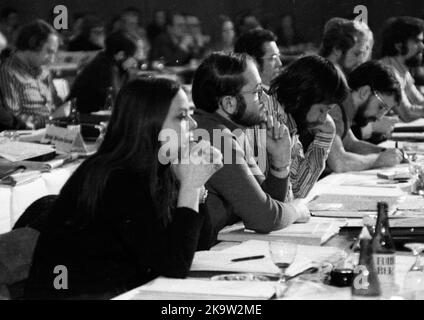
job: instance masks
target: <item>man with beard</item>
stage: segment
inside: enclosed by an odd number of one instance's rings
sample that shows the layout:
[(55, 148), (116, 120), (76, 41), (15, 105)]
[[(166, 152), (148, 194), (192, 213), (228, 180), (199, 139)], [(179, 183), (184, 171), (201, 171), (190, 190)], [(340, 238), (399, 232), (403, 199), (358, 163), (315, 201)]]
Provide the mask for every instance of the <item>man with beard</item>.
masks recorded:
[(358, 21), (353, 21), (337, 17), (329, 20), (324, 27), (324, 32), (319, 54), (332, 62), (342, 69), (343, 72), (347, 75), (357, 67), (370, 59), (372, 49), (374, 43), (373, 34), (366, 24)]
[(79, 112), (84, 113), (89, 113), (98, 111), (104, 107), (111, 88), (113, 96), (115, 96), (124, 83), (129, 79), (129, 70), (137, 66), (137, 62), (135, 58), (137, 47), (135, 39), (125, 33), (117, 32), (107, 36), (105, 43), (105, 51), (100, 52), (82, 71), (77, 77), (72, 87), (68, 99), (76, 98), (76, 106)]
[(351, 130), (352, 125), (365, 126), (368, 122), (377, 120), (384, 116), (389, 110), (397, 106), (401, 97), (400, 85), (392, 69), (379, 62), (373, 61), (369, 61), (356, 68), (349, 76), (348, 83), (352, 91), (342, 104), (334, 108), (330, 113), (336, 124), (336, 134), (327, 162), (328, 168), (334, 172), (360, 171), (375, 168), (393, 166), (400, 163), (402, 159), (402, 153), (397, 149), (385, 149), (373, 144), (359, 140), (354, 136)]
[(270, 112), (276, 110), (280, 119), (288, 128), (292, 139), (290, 175), (290, 184), (289, 195), (298, 198), (305, 198), (312, 188), (325, 168), (325, 164), (335, 135), (335, 125), (328, 113), (331, 109), (342, 102), (348, 94), (346, 81), (342, 72), (326, 59), (318, 56), (307, 56), (297, 60), (291, 64), (278, 76), (273, 80), (267, 102)]
[(408, 68), (421, 65), (424, 46), (424, 21), (420, 19), (411, 17), (396, 17), (388, 20), (385, 25), (383, 33), (382, 57), (381, 61), (385, 64), (393, 67), (398, 78), (402, 89), (401, 103), (394, 110), (404, 122), (409, 122), (424, 117), (424, 97), (416, 87), (412, 76)]
[[(291, 142), (287, 128), (274, 117), (267, 115), (263, 100), (263, 89), (258, 70), (253, 59), (243, 54), (214, 53), (205, 59), (195, 72), (192, 91), (193, 101), (197, 108), (194, 117), (199, 124), (194, 134), (208, 140), (223, 153), (224, 167), (207, 182), (206, 187), (209, 191), (206, 206), (211, 218), (212, 225), (216, 233), (226, 226), (242, 220), (247, 228), (262, 233), (266, 233), (283, 228), (295, 222), (303, 222), (309, 219), (309, 212), (305, 205), (299, 201), (285, 203), (290, 165), (290, 146)], [(245, 131), (250, 127), (260, 124), (267, 133), (266, 143), (270, 166), (269, 175), (265, 178), (258, 167), (246, 139)]]
[[(329, 20), (324, 27), (323, 37), (320, 50), (320, 55), (326, 58), (342, 69), (346, 76), (357, 67), (371, 58), (371, 54), (374, 43), (373, 33), (366, 24), (358, 21), (353, 21), (336, 17)], [(355, 125), (352, 130), (357, 138), (366, 140), (372, 137), (375, 140), (380, 140), (393, 130), (393, 126), (400, 120), (394, 117), (384, 117), (378, 121), (371, 123), (367, 126), (361, 128)]]

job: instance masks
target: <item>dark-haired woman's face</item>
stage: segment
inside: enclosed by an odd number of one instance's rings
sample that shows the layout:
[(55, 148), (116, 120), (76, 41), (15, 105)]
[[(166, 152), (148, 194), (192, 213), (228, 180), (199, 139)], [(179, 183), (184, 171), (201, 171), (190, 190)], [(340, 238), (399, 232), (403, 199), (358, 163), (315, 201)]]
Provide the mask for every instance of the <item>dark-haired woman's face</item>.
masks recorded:
[(311, 129), (323, 124), (324, 124), (327, 118), (328, 112), (337, 104), (328, 104), (320, 103), (318, 104), (313, 104), (310, 109), (306, 115), (306, 121), (308, 129)]
[(181, 88), (172, 101), (166, 118), (163, 124), (162, 129), (159, 135), (159, 139), (162, 143), (162, 147), (160, 150), (160, 159), (166, 159), (166, 161), (172, 162), (178, 157), (180, 150), (188, 148), (194, 130), (198, 125), (192, 117), (194, 106), (190, 104), (186, 94)]

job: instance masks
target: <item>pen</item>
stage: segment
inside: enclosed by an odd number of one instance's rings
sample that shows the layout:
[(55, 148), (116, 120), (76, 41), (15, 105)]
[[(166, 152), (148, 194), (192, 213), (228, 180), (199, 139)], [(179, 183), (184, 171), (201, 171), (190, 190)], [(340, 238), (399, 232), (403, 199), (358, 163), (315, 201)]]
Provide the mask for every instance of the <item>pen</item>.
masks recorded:
[(254, 260), (261, 259), (265, 257), (264, 255), (257, 255), (259, 256), (254, 256), (239, 258), (233, 259), (230, 261), (235, 262), (239, 262), (243, 261)]

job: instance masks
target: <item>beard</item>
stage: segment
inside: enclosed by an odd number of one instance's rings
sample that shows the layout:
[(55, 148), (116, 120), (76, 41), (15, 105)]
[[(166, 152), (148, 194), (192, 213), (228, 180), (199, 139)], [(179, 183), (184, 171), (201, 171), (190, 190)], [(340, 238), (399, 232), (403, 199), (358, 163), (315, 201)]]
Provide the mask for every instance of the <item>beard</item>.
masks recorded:
[(245, 127), (250, 127), (261, 124), (262, 123), (266, 121), (265, 116), (261, 115), (259, 111), (256, 113), (247, 111), (247, 106), (243, 96), (238, 94), (236, 95), (237, 105), (237, 109), (235, 113), (230, 115), (230, 119), (235, 123), (241, 125)]
[(346, 76), (350, 74), (354, 69), (357, 66), (354, 66), (350, 68), (346, 67), (346, 61), (347, 55), (348, 54), (344, 53), (343, 54), (340, 58), (337, 64), (339, 65), (343, 72)]
[(422, 55), (422, 51), (420, 51), (416, 53), (416, 54), (409, 58), (405, 60), (405, 64), (409, 67), (413, 68), (416, 67), (421, 66), (423, 58)]
[(365, 127), (370, 122), (374, 122), (378, 119), (375, 117), (365, 117), (365, 112), (371, 100), (371, 95), (364, 103), (359, 106), (356, 113), (353, 121), (354, 123), (355, 124), (360, 127)]

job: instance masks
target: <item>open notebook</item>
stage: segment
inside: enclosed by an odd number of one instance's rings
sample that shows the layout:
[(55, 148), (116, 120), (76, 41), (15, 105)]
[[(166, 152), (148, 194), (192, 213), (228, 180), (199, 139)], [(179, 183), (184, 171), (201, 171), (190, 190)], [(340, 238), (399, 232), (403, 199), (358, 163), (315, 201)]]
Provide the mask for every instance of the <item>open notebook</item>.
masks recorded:
[(345, 221), (337, 220), (332, 221), (330, 220), (311, 219), (308, 223), (293, 224), (283, 229), (271, 232), (267, 234), (261, 234), (245, 228), (243, 223), (239, 223), (235, 225), (225, 228), (218, 234), (218, 240), (223, 241), (231, 241), (240, 242), (248, 240), (282, 241), (308, 245), (322, 245), (339, 232), (340, 227), (346, 223)]

